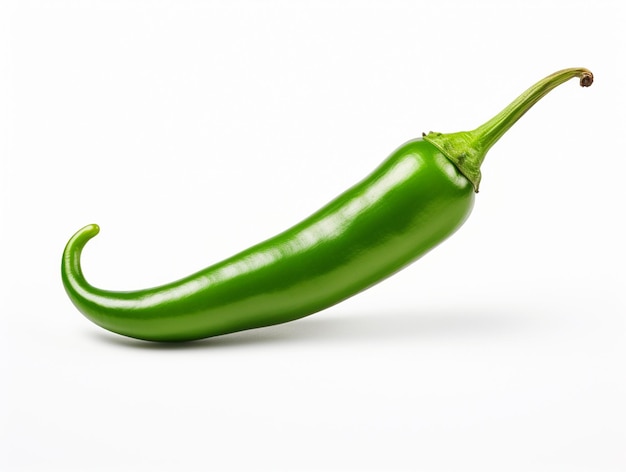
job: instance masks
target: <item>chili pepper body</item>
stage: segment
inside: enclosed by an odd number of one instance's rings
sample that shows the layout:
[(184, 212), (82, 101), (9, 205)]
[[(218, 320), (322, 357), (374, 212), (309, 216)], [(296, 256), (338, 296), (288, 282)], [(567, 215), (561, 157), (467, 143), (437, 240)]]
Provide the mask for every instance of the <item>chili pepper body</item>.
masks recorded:
[(64, 257), (63, 281), (68, 293), (80, 311), (97, 324), (108, 330), (136, 338), (158, 341), (179, 341), (196, 339), (291, 321), (326, 308), (365, 289), (399, 270), (421, 256), (456, 231), (471, 212), (474, 200), (473, 186), (436, 147), (419, 138), (406, 144), (397, 150), (370, 175), (308, 218), (286, 231), (230, 258), (176, 282), (152, 289), (129, 292), (111, 292), (95, 289), (87, 284), (80, 267), (80, 253), (86, 242), (98, 232), (98, 226), (89, 225), (78, 232), (68, 243)]
[(552, 88), (573, 77), (580, 77), (582, 86), (592, 85), (592, 75), (588, 70), (579, 68), (560, 71), (538, 82), (492, 119), (474, 131), (448, 134), (432, 133), (411, 141), (397, 149), (370, 175), (306, 219), (284, 232), (192, 275), (171, 283), (150, 289), (122, 292), (107, 291), (91, 286), (83, 275), (80, 262), (81, 253), (87, 241), (99, 232), (98, 225), (88, 225), (77, 232), (68, 242), (63, 254), (61, 271), (64, 287), (72, 302), (86, 317), (107, 330), (130, 337), (154, 341), (187, 341), (286, 322), (306, 316), (335, 304), (379, 282), (416, 260), (454, 233), (469, 216), (480, 181), (480, 166), (487, 151), (511, 125)]

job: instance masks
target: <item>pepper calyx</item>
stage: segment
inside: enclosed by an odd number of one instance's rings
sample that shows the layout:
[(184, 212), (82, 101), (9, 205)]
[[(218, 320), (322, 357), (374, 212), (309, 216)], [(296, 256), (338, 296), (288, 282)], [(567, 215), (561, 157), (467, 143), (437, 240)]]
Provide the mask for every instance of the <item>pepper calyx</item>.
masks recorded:
[(475, 146), (475, 140), (472, 132), (461, 132), (445, 134), (433, 131), (423, 135), (423, 139), (430, 143), (442, 152), (446, 158), (451, 161), (458, 171), (472, 183), (475, 192), (478, 193), (481, 176), (480, 166), (484, 160), (485, 154)]

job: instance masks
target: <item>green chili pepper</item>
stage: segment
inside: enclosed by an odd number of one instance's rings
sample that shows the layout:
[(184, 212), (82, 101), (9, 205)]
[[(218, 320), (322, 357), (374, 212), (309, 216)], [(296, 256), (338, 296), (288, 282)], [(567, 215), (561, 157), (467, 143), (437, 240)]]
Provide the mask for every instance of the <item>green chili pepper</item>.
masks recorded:
[(556, 72), (531, 87), (491, 120), (472, 131), (449, 134), (431, 133), (402, 145), (370, 175), (306, 219), (283, 233), (183, 279), (158, 287), (138, 291), (114, 292), (93, 287), (84, 278), (80, 263), (81, 252), (86, 243), (100, 231), (94, 224), (82, 228), (69, 241), (62, 257), (62, 280), (67, 293), (74, 304), (86, 317), (107, 330), (134, 338), (156, 341), (187, 341), (295, 320), (333, 305), (377, 283), (411, 263), (454, 233), (464, 222), (471, 212), (480, 181), (480, 166), (488, 150), (527, 110), (552, 89), (571, 78), (579, 77), (581, 86), (589, 86), (594, 81), (591, 72), (583, 68), (573, 68)]

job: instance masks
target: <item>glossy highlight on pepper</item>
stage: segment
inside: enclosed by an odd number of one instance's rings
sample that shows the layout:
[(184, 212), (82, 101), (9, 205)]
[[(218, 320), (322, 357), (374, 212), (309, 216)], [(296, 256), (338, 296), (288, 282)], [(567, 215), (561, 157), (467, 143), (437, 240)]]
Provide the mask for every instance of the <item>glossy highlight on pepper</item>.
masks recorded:
[(536, 83), (488, 122), (472, 131), (448, 134), (432, 133), (406, 143), (398, 148), (369, 175), (309, 217), (278, 235), (182, 279), (157, 287), (133, 291), (109, 291), (91, 286), (83, 276), (80, 260), (84, 245), (100, 231), (96, 224), (83, 227), (69, 240), (63, 253), (61, 269), (64, 287), (73, 304), (90, 320), (109, 331), (135, 338), (153, 341), (188, 341), (291, 321), (327, 308), (381, 281), (413, 262), (450, 236), (464, 223), (472, 209), (481, 178), (480, 167), (488, 150), (527, 110), (552, 89), (571, 78), (579, 77), (581, 86), (590, 86), (593, 80), (591, 72), (583, 68), (572, 68), (557, 72)]

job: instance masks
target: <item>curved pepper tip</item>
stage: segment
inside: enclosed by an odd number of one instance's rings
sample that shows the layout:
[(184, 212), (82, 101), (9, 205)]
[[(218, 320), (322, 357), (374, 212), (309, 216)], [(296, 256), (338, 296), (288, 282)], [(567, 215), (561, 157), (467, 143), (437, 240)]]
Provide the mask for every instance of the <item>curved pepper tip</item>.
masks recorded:
[(100, 229), (97, 224), (90, 224), (85, 226), (76, 232), (68, 244), (68, 246), (76, 245), (80, 247), (84, 246), (87, 242), (99, 233)]
[(95, 224), (89, 224), (84, 227), (80, 230), (77, 232), (86, 236), (93, 237), (99, 233), (100, 229), (99, 225)]

